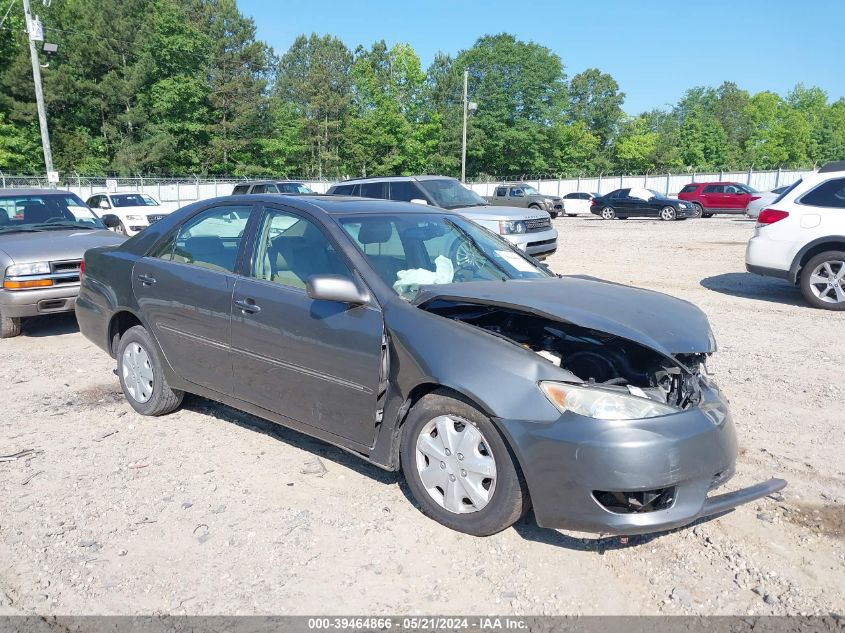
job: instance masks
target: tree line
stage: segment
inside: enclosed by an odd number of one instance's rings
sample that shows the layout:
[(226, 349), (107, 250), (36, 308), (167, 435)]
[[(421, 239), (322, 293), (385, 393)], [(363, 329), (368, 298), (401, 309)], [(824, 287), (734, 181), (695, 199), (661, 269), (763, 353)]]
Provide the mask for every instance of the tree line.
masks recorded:
[[(595, 173), (796, 167), (845, 158), (845, 98), (832, 102), (822, 89), (798, 85), (785, 96), (767, 91), (751, 94), (729, 81), (717, 87), (691, 87), (676, 105), (628, 117), (623, 109), (625, 96), (612, 76), (592, 68), (568, 78), (562, 58), (538, 43), (521, 41), (509, 34), (484, 35), (471, 48), (452, 54), (439, 52), (427, 69), (409, 44), (386, 45), (384, 41), (352, 49), (333, 35), (301, 35), (281, 56), (256, 37), (255, 23), (241, 14), (234, 0), (59, 0), (39, 9), (47, 40), (59, 44), (58, 53), (42, 73), (56, 169), (88, 175), (174, 174), (323, 177), (428, 173), (456, 175), (460, 172), (463, 71), (469, 70), (469, 97), (480, 105), (469, 119), (467, 173), (471, 177), (535, 174), (575, 175)], [(35, 174), (44, 171), (28, 50), (21, 6), (16, 2), (0, 31), (0, 171)]]

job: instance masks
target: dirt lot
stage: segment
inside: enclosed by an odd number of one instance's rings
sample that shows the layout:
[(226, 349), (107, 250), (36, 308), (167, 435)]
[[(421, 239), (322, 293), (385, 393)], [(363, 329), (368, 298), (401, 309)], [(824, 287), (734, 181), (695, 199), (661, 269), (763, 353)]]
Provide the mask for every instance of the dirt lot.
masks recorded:
[[(783, 494), (681, 530), (621, 542), (537, 528), (531, 516), (497, 536), (481, 539), (454, 533), (425, 518), (410, 503), (402, 480), (326, 445), (209, 401), (191, 397), (176, 414), (154, 420), (137, 416), (122, 398), (111, 360), (80, 335), (72, 315), (29, 321), (21, 338), (0, 342), (0, 377), (4, 398), (0, 420), (0, 454), (38, 451), (12, 461), (0, 461), (0, 613), (122, 614), (153, 613), (276, 614), (375, 613), (524, 614), (763, 614), (844, 612), (845, 606), (845, 406), (843, 379), (845, 315), (808, 309), (794, 287), (745, 274), (742, 252), (753, 225), (734, 217), (671, 223), (636, 220), (609, 222), (580, 218), (556, 220), (562, 246), (550, 263), (556, 272), (591, 275), (669, 293), (693, 301), (708, 312), (720, 346), (709, 367), (731, 400), (742, 449), (732, 489), (775, 475), (790, 480)], [(307, 474), (318, 457), (327, 472)]]

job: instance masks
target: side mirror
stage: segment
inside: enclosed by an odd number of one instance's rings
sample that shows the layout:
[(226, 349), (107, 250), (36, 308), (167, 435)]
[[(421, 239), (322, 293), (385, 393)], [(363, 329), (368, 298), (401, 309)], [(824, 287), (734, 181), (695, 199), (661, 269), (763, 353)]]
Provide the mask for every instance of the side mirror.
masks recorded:
[(428, 206), (428, 202), (424, 199), (415, 198), (410, 200), (411, 203), (424, 205)]
[(98, 205), (100, 209), (109, 209), (111, 208), (109, 202), (104, 199), (100, 201), (99, 205)]
[(369, 294), (361, 291), (355, 283), (347, 277), (335, 275), (312, 275), (306, 281), (306, 292), (311, 299), (337, 302), (358, 305), (369, 302)]

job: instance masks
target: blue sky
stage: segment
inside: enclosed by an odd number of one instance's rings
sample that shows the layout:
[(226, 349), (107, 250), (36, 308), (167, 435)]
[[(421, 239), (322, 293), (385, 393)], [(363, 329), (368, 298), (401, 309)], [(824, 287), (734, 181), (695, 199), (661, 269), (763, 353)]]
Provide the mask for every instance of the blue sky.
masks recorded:
[(608, 1), (490, 0), (237, 0), (242, 11), (256, 20), (259, 36), (282, 54), (299, 34), (328, 33), (338, 36), (352, 49), (382, 39), (389, 43), (410, 42), (427, 68), (438, 49), (452, 54), (471, 46), (479, 36), (505, 31), (548, 47), (562, 58), (569, 77), (591, 66), (613, 75), (627, 95), (624, 108), (630, 115), (676, 102), (690, 86), (717, 85), (727, 79), (750, 91), (772, 90), (784, 94), (797, 83), (822, 87), (833, 101), (845, 95), (845, 34), (845, 0), (743, 0), (706, 2), (651, 0)]

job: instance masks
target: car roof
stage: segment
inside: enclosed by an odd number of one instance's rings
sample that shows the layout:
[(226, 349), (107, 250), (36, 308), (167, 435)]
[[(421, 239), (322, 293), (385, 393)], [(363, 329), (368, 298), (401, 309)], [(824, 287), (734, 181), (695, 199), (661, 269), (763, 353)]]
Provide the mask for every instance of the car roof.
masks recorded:
[(240, 185), (244, 185), (251, 186), (249, 185), (268, 184), (278, 184), (285, 183), (304, 184), (304, 181), (300, 180), (294, 180), (277, 179), (273, 180), (256, 180), (246, 181), (234, 183), (236, 186)]
[(228, 196), (215, 199), (219, 201), (227, 200), (253, 203), (260, 202), (277, 204), (281, 203), (299, 210), (312, 212), (321, 212), (330, 215), (350, 215), (412, 213), (418, 213), (459, 216), (459, 214), (435, 207), (405, 202), (350, 196), (290, 194), (283, 197), (283, 202), (278, 195), (270, 194), (254, 194)]
[(49, 195), (66, 195), (71, 194), (75, 195), (71, 191), (59, 189), (37, 188), (10, 188), (8, 189), (0, 189), (0, 197), (13, 196)]
[(446, 179), (451, 180), (457, 180), (449, 176), (435, 175), (416, 175), (412, 176), (396, 176), (368, 177), (354, 178), (334, 183), (331, 187), (353, 183), (384, 182), (389, 182), (393, 181), (400, 182), (415, 181), (438, 180)]

